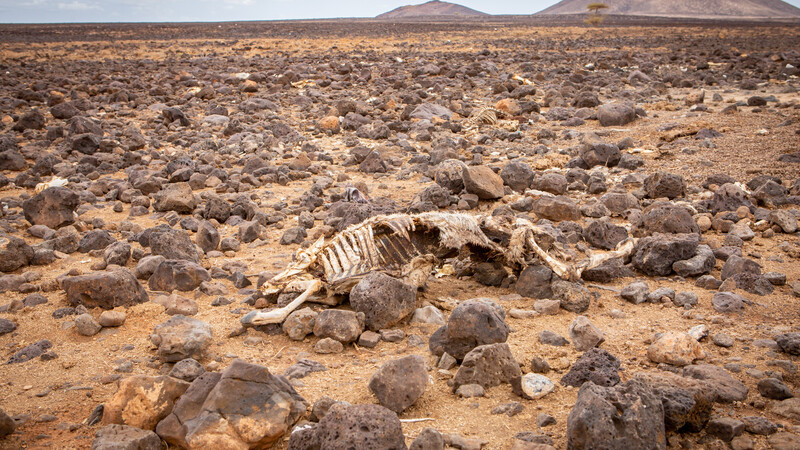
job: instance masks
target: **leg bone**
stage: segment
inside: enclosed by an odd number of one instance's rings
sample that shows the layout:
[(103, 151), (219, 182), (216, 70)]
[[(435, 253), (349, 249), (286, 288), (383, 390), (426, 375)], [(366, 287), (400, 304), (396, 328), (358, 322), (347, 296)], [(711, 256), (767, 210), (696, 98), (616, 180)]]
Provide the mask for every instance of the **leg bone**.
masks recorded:
[(533, 236), (533, 231), (527, 234), (527, 243), (541, 260), (557, 275), (564, 280), (570, 280), (578, 278), (574, 267), (558, 260), (543, 250), (536, 242)]
[(616, 250), (605, 252), (593, 252), (587, 260), (582, 261), (576, 271), (577, 277), (580, 277), (583, 271), (591, 269), (599, 266), (606, 261), (616, 258), (622, 257), (626, 257), (631, 254), (637, 241), (629, 238), (617, 245)]
[(245, 326), (255, 326), (276, 323), (282, 323), (288, 316), (292, 312), (305, 302), (309, 297), (319, 291), (322, 287), (321, 281), (317, 280), (309, 280), (305, 282), (305, 291), (290, 303), (282, 308), (274, 309), (268, 311), (258, 310), (252, 311), (240, 319), (241, 323)]

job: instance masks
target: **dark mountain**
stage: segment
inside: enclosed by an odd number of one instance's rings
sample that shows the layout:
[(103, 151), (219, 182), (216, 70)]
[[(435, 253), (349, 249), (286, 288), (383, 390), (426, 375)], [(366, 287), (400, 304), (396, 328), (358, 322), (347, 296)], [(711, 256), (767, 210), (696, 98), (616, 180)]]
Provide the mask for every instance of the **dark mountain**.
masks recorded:
[(377, 16), (376, 18), (383, 19), (417, 17), (454, 16), (486, 16), (488, 14), (460, 5), (442, 1), (435, 0), (417, 5), (411, 5), (403, 6)]
[[(656, 0), (610, 0), (601, 2), (610, 7), (600, 12), (604, 14), (696, 18), (785, 18), (800, 17), (800, 9), (780, 0), (676, 0), (672, 1)], [(591, 0), (564, 0), (536, 14), (583, 14), (587, 13), (586, 5), (595, 1)]]

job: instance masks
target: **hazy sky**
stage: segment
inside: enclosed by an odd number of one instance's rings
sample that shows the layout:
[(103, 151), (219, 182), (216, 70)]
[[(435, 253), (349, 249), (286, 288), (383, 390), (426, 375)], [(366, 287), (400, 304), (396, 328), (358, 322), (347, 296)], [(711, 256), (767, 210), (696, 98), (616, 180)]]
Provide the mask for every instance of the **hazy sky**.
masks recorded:
[[(369, 1), (347, 0), (316, 0), (306, 1), (284, 0), (0, 0), (0, 23), (87, 22), (143, 22), (263, 20), (350, 17), (371, 17), (403, 5), (424, 3), (424, 0), (375, 0)], [(491, 14), (532, 14), (558, 2), (558, 0), (450, 0), (457, 3)], [(786, 2), (800, 7), (800, 0), (790, 0)]]

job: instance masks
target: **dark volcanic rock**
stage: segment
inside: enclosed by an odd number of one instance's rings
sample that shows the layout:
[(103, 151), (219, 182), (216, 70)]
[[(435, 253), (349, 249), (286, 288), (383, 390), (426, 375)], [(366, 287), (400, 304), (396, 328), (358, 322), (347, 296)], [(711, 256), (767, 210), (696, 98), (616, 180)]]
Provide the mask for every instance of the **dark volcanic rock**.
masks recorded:
[(110, 424), (101, 429), (95, 434), (95, 438), (92, 443), (92, 450), (106, 450), (117, 449), (121, 450), (150, 449), (157, 450), (165, 448), (162, 444), (161, 439), (155, 432), (126, 425)]
[(79, 204), (79, 196), (69, 189), (62, 187), (51, 187), (36, 195), (23, 203), (23, 211), (26, 219), (33, 225), (44, 225), (52, 229), (56, 229), (63, 226), (71, 224), (75, 222), (75, 217), (74, 213)]
[(400, 420), (396, 413), (380, 405), (349, 405), (342, 403), (335, 403), (320, 421), (316, 430), (316, 438), (318, 442), (324, 442), (325, 450), (347, 450), (351, 449), (370, 450), (407, 450)]
[(666, 449), (666, 441), (663, 406), (659, 398), (648, 385), (636, 380), (632, 380), (614, 387), (603, 387), (587, 382), (580, 388), (576, 402), (567, 419), (567, 447), (572, 448), (609, 448), (644, 449)]
[(560, 380), (561, 384), (577, 387), (582, 386), (585, 382), (590, 381), (599, 386), (609, 387), (618, 384), (620, 380), (619, 374), (620, 362), (617, 358), (607, 351), (602, 349), (595, 348), (591, 348), (582, 355), (578, 359), (571, 367), (568, 373)]
[(413, 312), (416, 307), (416, 288), (412, 285), (377, 271), (371, 273), (362, 279), (350, 292), (350, 303), (355, 312), (364, 312), (366, 327), (371, 330), (376, 331), (389, 328)]
[(428, 382), (428, 377), (424, 359), (418, 355), (412, 355), (403, 358), (389, 361), (383, 364), (378, 371), (374, 373), (369, 382), (369, 389), (378, 399), (381, 405), (399, 414), (419, 399), (424, 392)]
[(52, 347), (52, 343), (48, 340), (40, 340), (21, 349), (12, 355), (7, 362), (7, 364), (12, 364), (26, 362), (32, 359), (40, 356)]
[(633, 105), (627, 102), (617, 102), (601, 105), (597, 111), (597, 117), (601, 125), (605, 127), (610, 126), (622, 126), (634, 121), (636, 117), (636, 112)]
[(654, 233), (667, 233), (671, 234), (692, 233), (699, 233), (699, 228), (689, 211), (685, 208), (666, 202), (659, 202), (645, 209), (641, 218), (641, 224), (637, 227), (637, 231), (642, 235), (650, 235)]
[(552, 298), (553, 294), (551, 287), (551, 280), (553, 273), (548, 267), (542, 264), (537, 264), (525, 268), (520, 274), (515, 286), (516, 292), (524, 297), (539, 299)]
[(796, 332), (792, 332), (778, 335), (775, 339), (782, 351), (788, 354), (796, 356), (800, 356), (800, 333)]
[(649, 385), (661, 400), (664, 410), (666, 431), (695, 432), (702, 430), (710, 418), (713, 407), (714, 395), (706, 382), (690, 378), (686, 378), (669, 372), (637, 372), (633, 378)]
[(590, 244), (596, 247), (606, 250), (614, 249), (618, 244), (628, 238), (627, 230), (621, 226), (615, 225), (606, 220), (594, 220), (584, 229), (583, 234), (584, 239)]
[(686, 183), (682, 176), (675, 174), (664, 172), (658, 172), (648, 176), (644, 182), (644, 188), (650, 198), (655, 199), (664, 197), (671, 199), (684, 196), (686, 191)]
[(195, 245), (186, 231), (173, 229), (167, 226), (160, 226), (146, 230), (140, 234), (139, 242), (142, 246), (149, 247), (154, 255), (161, 255), (167, 259), (176, 260), (183, 260), (198, 263), (200, 262), (200, 256)]
[(191, 291), (199, 287), (202, 282), (207, 281), (211, 281), (211, 277), (208, 271), (198, 264), (188, 261), (168, 259), (160, 263), (149, 279), (148, 285), (151, 290), (167, 292), (172, 292), (173, 290), (186, 291)]
[(637, 243), (633, 258), (633, 265), (647, 275), (656, 276), (666, 276), (673, 272), (672, 265), (677, 261), (689, 259), (696, 253), (699, 239), (697, 234), (681, 234), (669, 235), (657, 233), (651, 236), (640, 239)]
[(530, 188), (535, 175), (534, 173), (528, 165), (522, 162), (512, 161), (507, 164), (500, 172), (500, 176), (506, 185), (510, 187), (515, 191), (522, 193), (527, 189)]
[(105, 309), (111, 309), (121, 306), (129, 306), (149, 301), (148, 294), (130, 270), (123, 268), (114, 270), (95, 272), (90, 274), (64, 278), (60, 283), (66, 293), (68, 302), (74, 306), (79, 304), (88, 307), (99, 307)]
[(522, 375), (518, 363), (514, 358), (507, 343), (499, 343), (479, 346), (470, 351), (464, 358), (462, 363), (453, 380), (453, 393), (457, 390), (460, 385), (477, 384), (486, 388), (496, 386), (503, 383), (508, 383)]
[(7, 413), (0, 408), (0, 439), (2, 439), (6, 436), (14, 432), (16, 425), (15, 421), (11, 417), (6, 414)]
[[(440, 329), (441, 347), (436, 351), (432, 345), (431, 349), (435, 354), (441, 355), (444, 351), (460, 361), (464, 356), (477, 346), (505, 342), (510, 331), (508, 326), (505, 322), (505, 312), (497, 305), (481, 299), (475, 299), (463, 302), (453, 309), (448, 320), (448, 324)], [(432, 335), (431, 344), (436, 341)]]
[(569, 197), (563, 196), (547, 197), (543, 196), (535, 199), (533, 210), (536, 214), (539, 217), (557, 222), (560, 221), (576, 221), (581, 218), (579, 206)]
[(23, 239), (12, 236), (5, 236), (0, 233), (0, 272), (12, 272), (20, 268), (28, 265), (34, 257), (34, 250)]
[(719, 187), (715, 192), (710, 202), (709, 208), (713, 214), (725, 211), (735, 211), (741, 206), (752, 207), (752, 203), (747, 199), (747, 194), (739, 187), (731, 183), (726, 183)]
[(621, 153), (618, 147), (613, 144), (598, 143), (588, 145), (581, 154), (581, 158), (589, 169), (595, 166), (602, 166), (613, 167), (617, 165), (621, 158)]

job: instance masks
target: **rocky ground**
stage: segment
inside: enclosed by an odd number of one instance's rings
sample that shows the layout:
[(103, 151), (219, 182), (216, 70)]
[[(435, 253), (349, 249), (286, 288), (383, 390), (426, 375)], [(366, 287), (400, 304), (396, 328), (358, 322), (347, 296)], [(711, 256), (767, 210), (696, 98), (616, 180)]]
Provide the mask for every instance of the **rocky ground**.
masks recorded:
[[(800, 202), (800, 35), (796, 26), (763, 24), (749, 26), (543, 27), (494, 20), (459, 23), (342, 22), (257, 24), (181, 25), (1, 26), (0, 34), (0, 325), (0, 447), (7, 448), (343, 448), (699, 448), (799, 448), (800, 438), (797, 359), (800, 354), (798, 206)], [(531, 256), (526, 267), (450, 258), (419, 292), (388, 276), (373, 273), (333, 307), (310, 302), (281, 325), (243, 328), (238, 320), (251, 310), (285, 304), (292, 296), (264, 297), (255, 288), (289, 265), (295, 252), (373, 214), (456, 211), (507, 218), (521, 215), (546, 227), (540, 245), (568, 249), (577, 261), (634, 237), (633, 254), (585, 272), (580, 282), (565, 282)], [(494, 124), (468, 119), (488, 106), (498, 110)], [(356, 188), (369, 202), (355, 202), (350, 188)]]

